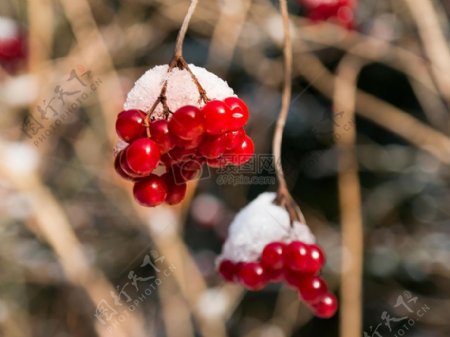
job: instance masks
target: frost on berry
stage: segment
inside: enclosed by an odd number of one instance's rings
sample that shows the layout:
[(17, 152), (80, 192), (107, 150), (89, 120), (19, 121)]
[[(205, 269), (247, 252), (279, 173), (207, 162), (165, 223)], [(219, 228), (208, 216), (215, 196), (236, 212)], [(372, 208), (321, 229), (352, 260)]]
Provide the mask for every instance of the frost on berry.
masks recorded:
[(260, 195), (238, 213), (229, 228), (228, 237), (223, 247), (222, 254), (219, 256), (218, 261), (225, 260), (244, 262), (249, 262), (258, 260), (265, 246), (270, 243), (276, 241), (287, 243), (294, 241), (301, 241), (305, 243), (311, 244), (315, 242), (315, 238), (306, 225), (295, 221), (291, 226), (288, 212), (284, 208), (274, 204), (276, 194), (267, 192)]

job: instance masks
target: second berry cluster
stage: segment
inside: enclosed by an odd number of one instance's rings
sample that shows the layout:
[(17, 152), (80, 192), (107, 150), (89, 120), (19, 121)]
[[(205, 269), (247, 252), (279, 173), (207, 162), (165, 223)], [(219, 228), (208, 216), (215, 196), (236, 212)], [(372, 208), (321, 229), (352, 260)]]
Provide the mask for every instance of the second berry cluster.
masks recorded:
[(335, 313), (337, 309), (337, 301), (333, 294), (329, 292), (328, 287), (324, 280), (318, 275), (325, 262), (325, 258), (321, 248), (314, 244), (308, 244), (298, 241), (293, 241), (288, 244), (281, 242), (273, 242), (266, 245), (257, 261), (246, 262), (232, 261), (225, 259), (221, 261), (218, 267), (220, 275), (228, 282), (238, 282), (248, 289), (256, 291), (262, 289), (269, 283), (283, 282), (297, 290), (301, 299), (309, 306), (316, 316), (324, 318), (332, 317)]
[[(172, 205), (179, 203), (184, 199), (186, 188), (186, 182), (200, 176), (203, 163), (214, 168), (218, 168), (230, 165), (240, 166), (250, 160), (254, 152), (254, 144), (243, 128), (248, 121), (249, 113), (246, 104), (240, 99), (236, 97), (229, 97), (222, 100), (213, 100), (208, 102), (201, 108), (190, 105), (182, 106), (173, 113), (167, 113), (167, 119), (149, 120), (149, 116), (143, 111), (134, 109), (122, 111), (117, 117), (116, 126), (116, 131), (119, 137), (129, 145), (117, 153), (115, 160), (115, 168), (118, 174), (125, 178), (134, 182), (133, 192), (136, 200), (142, 205), (152, 207), (165, 203)], [(164, 173), (159, 176), (157, 173), (159, 166)]]

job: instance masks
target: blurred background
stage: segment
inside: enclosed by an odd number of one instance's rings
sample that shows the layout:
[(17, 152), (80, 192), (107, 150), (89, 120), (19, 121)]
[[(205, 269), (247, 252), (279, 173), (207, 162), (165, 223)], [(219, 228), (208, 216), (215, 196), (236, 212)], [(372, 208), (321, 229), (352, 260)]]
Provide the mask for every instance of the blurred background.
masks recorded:
[[(291, 336), (346, 336), (339, 332), (339, 314), (328, 320), (314, 318), (289, 288), (272, 285), (259, 292), (245, 292), (240, 286), (225, 284), (216, 274), (214, 262), (235, 213), (261, 192), (276, 189), (273, 167), (261, 165), (232, 172), (204, 171), (204, 178), (190, 184), (187, 199), (178, 207), (141, 208), (132, 200), (131, 185), (120, 178), (113, 169), (114, 124), (129, 89), (148, 68), (170, 62), (178, 30), (188, 6), (187, 0), (1, 0), (0, 11), (0, 335), (9, 337), (122, 336), (284, 337)], [(444, 337), (450, 335), (450, 196), (449, 192), (450, 137), (450, 52), (448, 47), (450, 2), (425, 0), (361, 0), (351, 6), (352, 21), (314, 19), (304, 3), (288, 1), (294, 49), (293, 98), (283, 142), (283, 164), (289, 185), (311, 228), (328, 257), (324, 275), (331, 289), (339, 295), (343, 250), (341, 240), (339, 191), (339, 143), (352, 147), (350, 134), (356, 129), (354, 153), (357, 159), (364, 240), (362, 336)], [(184, 59), (221, 76), (250, 107), (251, 119), (246, 131), (253, 137), (257, 154), (270, 154), (274, 123), (278, 115), (283, 74), (282, 46), (283, 32), (276, 0), (200, 0), (184, 44)], [(340, 109), (356, 112), (356, 120), (343, 118)], [(242, 177), (265, 177), (252, 183)], [(232, 175), (233, 179), (219, 179), (222, 174)], [(345, 183), (340, 194), (345, 196)]]

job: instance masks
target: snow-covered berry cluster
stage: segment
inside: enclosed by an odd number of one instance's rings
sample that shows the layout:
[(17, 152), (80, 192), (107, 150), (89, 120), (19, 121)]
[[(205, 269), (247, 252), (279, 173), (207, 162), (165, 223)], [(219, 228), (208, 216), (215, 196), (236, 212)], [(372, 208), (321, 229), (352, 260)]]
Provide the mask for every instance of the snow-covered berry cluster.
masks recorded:
[[(199, 92), (191, 93), (185, 90), (184, 83), (178, 81), (178, 92), (174, 93), (177, 103), (174, 113), (169, 106), (170, 98), (169, 93), (164, 93), (168, 97), (157, 96), (163, 106), (163, 110), (153, 114), (141, 108), (128, 109), (119, 113), (116, 122), (116, 132), (124, 143), (115, 158), (115, 169), (121, 176), (134, 182), (133, 192), (136, 200), (142, 205), (152, 207), (165, 203), (173, 205), (182, 201), (186, 191), (186, 182), (199, 176), (204, 163), (211, 167), (216, 168), (232, 165), (239, 166), (250, 160), (254, 152), (254, 144), (243, 128), (248, 120), (249, 112), (245, 103), (237, 97), (233, 96), (208, 100), (201, 105), (198, 100)], [(167, 91), (168, 77), (159, 84)], [(132, 102), (136, 94), (132, 91), (129, 102)], [(172, 75), (171, 79), (175, 81), (180, 80)]]
[(352, 30), (355, 24), (355, 12), (357, 4), (357, 0), (299, 0), (300, 5), (304, 6), (306, 9), (308, 18), (314, 21), (326, 21), (328, 20), (336, 22), (342, 26)]
[(329, 291), (326, 283), (319, 275), (326, 259), (321, 248), (314, 243), (315, 239), (306, 225), (298, 222), (291, 224), (288, 212), (283, 208), (273, 203), (276, 197), (275, 193), (264, 193), (239, 212), (229, 229), (229, 236), (226, 241), (221, 255), (218, 260), (218, 270), (221, 276), (228, 282), (238, 282), (248, 289), (256, 291), (261, 289), (271, 282), (282, 282), (296, 289), (300, 297), (312, 310), (318, 317), (327, 318), (333, 316), (337, 309), (337, 301), (333, 294)]

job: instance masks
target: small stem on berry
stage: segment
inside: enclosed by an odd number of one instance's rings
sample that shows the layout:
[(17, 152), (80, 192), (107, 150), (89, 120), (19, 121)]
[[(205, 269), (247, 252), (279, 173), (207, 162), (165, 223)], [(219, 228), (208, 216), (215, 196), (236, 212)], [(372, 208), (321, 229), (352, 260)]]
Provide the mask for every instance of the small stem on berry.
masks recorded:
[(292, 75), (292, 44), (289, 27), (289, 16), (286, 0), (280, 0), (280, 8), (283, 21), (284, 39), (283, 46), (284, 68), (284, 81), (281, 106), (280, 113), (277, 121), (272, 145), (275, 164), (276, 175), (279, 183), (278, 193), (275, 202), (281, 206), (285, 207), (288, 211), (292, 221), (295, 220), (305, 223), (304, 216), (290, 194), (285, 178), (281, 162), (281, 149), (283, 132), (288, 114), (291, 97)]
[[(170, 62), (168, 68), (167, 73), (170, 73), (176, 66), (181, 70), (187, 70), (198, 90), (200, 97), (200, 101), (207, 103), (209, 100), (204, 89), (195, 75), (191, 70), (182, 55), (182, 50), (184, 41), (189, 24), (199, 0), (191, 0), (191, 2), (178, 34), (173, 58)], [(148, 123), (148, 119), (151, 118), (154, 111), (159, 104), (162, 104), (164, 117), (166, 120), (172, 112), (167, 105), (167, 98), (166, 93), (167, 91), (168, 79), (166, 79), (163, 84), (159, 95), (148, 112), (146, 119), (146, 123)]]
[(182, 56), (180, 57), (178, 61), (181, 65), (184, 70), (188, 71), (192, 79), (198, 90), (200, 96), (200, 100), (206, 103), (210, 100), (209, 99), (206, 94), (206, 91), (200, 83), (198, 79), (195, 75), (191, 70), (189, 66)]
[(198, 0), (191, 0), (191, 2), (185, 17), (181, 26), (177, 37), (174, 55), (175, 55), (175, 58), (181, 58), (182, 56), (182, 50), (185, 37), (189, 24), (190, 21), (193, 14), (198, 3)]

